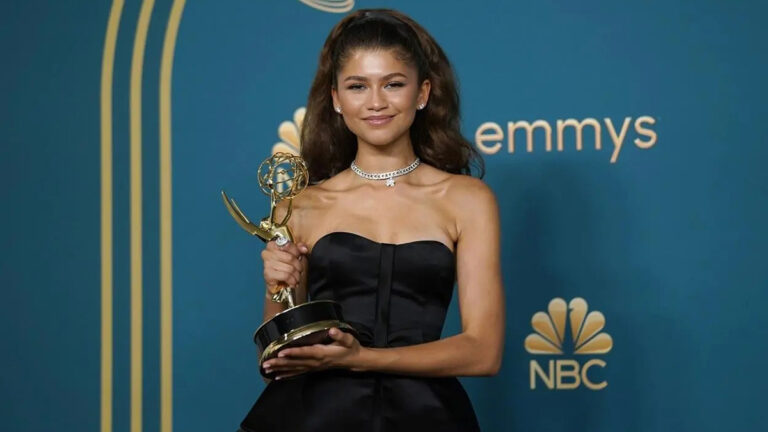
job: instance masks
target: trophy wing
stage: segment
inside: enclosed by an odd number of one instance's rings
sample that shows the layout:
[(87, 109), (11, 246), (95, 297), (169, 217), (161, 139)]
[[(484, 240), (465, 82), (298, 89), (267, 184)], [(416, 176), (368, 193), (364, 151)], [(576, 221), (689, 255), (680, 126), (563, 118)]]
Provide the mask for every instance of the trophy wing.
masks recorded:
[(223, 190), (221, 192), (224, 203), (234, 220), (245, 230), (251, 234), (264, 238), (263, 234), (263, 230), (251, 222), (247, 217), (239, 208), (234, 200), (228, 197)]

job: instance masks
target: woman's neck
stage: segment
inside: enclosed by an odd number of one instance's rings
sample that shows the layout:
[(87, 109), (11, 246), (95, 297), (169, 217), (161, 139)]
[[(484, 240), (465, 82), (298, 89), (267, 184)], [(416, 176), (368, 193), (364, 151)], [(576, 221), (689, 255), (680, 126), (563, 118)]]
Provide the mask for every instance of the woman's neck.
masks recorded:
[(410, 137), (406, 136), (404, 138), (388, 145), (378, 146), (365, 143), (358, 140), (358, 147), (355, 159), (355, 164), (362, 170), (366, 172), (373, 173), (387, 172), (397, 170), (408, 166), (417, 158), (410, 141)]

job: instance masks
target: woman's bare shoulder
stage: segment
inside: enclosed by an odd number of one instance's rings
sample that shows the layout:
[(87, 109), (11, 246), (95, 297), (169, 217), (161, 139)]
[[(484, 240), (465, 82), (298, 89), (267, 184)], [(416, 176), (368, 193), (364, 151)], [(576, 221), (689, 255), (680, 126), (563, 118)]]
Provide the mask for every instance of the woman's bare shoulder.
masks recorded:
[(292, 199), (294, 210), (300, 212), (306, 210), (315, 210), (332, 205), (348, 187), (346, 177), (343, 172), (337, 174), (330, 178), (309, 185), (301, 191)]
[(449, 203), (459, 217), (463, 214), (475, 215), (484, 214), (488, 212), (495, 211), (497, 205), (497, 201), (493, 190), (481, 179), (467, 175), (459, 174), (450, 174), (450, 178), (446, 181), (446, 189), (445, 198)]
[(444, 190), (445, 198), (453, 200), (463, 201), (476, 195), (480, 195), (479, 199), (488, 198), (493, 196), (491, 189), (480, 179), (469, 175), (461, 174), (456, 174), (441, 170), (435, 167), (429, 165), (425, 165), (422, 180), (423, 185), (439, 186)]
[(492, 191), (488, 185), (481, 179), (467, 175), (461, 174), (450, 174), (449, 182), (449, 186), (452, 193), (461, 196), (478, 194), (485, 195), (492, 195)]

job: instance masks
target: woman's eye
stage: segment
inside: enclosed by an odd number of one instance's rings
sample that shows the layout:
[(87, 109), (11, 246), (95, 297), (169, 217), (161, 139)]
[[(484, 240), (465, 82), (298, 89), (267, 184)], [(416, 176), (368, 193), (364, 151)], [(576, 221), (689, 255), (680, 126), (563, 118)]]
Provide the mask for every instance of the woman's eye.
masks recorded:
[[(404, 87), (406, 83), (400, 82), (390, 82), (385, 85), (385, 88), (397, 88)], [(352, 84), (347, 87), (348, 90), (356, 91), (363, 90), (366, 88), (364, 84)]]

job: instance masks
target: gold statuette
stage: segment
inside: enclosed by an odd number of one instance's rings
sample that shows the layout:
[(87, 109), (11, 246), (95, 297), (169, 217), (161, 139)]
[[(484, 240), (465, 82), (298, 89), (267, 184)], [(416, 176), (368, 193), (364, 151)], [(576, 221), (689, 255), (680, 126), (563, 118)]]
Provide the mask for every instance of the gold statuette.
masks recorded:
[[(250, 234), (257, 236), (266, 242), (275, 240), (279, 247), (293, 241), (293, 236), (287, 224), (292, 212), (292, 199), (305, 189), (308, 183), (308, 173), (306, 164), (301, 157), (286, 153), (276, 153), (261, 163), (258, 169), (258, 180), (261, 191), (270, 197), (270, 215), (262, 219), (258, 225), (252, 223), (240, 209), (234, 200), (230, 198), (222, 190), (222, 197), (229, 212), (238, 224)], [(284, 303), (288, 307), (294, 307), (296, 303), (294, 289), (281, 283), (272, 293), (272, 301)], [(289, 200), (286, 215), (279, 221), (275, 220), (275, 211), (278, 204), (285, 200)]]
[[(276, 356), (280, 350), (291, 347), (322, 343), (331, 343), (332, 339), (328, 335), (328, 330), (335, 327), (356, 335), (355, 329), (343, 321), (341, 307), (338, 303), (328, 300), (313, 301), (297, 305), (294, 288), (280, 283), (274, 291), (270, 290), (272, 301), (284, 304), (287, 308), (261, 325), (254, 335), (254, 341), (260, 349), (260, 366), (267, 360)], [(256, 225), (241, 211), (234, 200), (230, 198), (222, 191), (222, 197), (229, 212), (238, 224), (249, 233), (267, 242), (274, 240), (280, 247), (295, 240), (287, 224), (292, 212), (292, 200), (307, 187), (309, 177), (306, 164), (301, 157), (286, 153), (276, 153), (261, 163), (258, 169), (258, 180), (261, 191), (270, 197), (270, 214)], [(275, 211), (278, 204), (284, 200), (288, 201), (286, 214), (280, 221), (275, 220)], [(261, 366), (262, 375), (270, 377)]]

